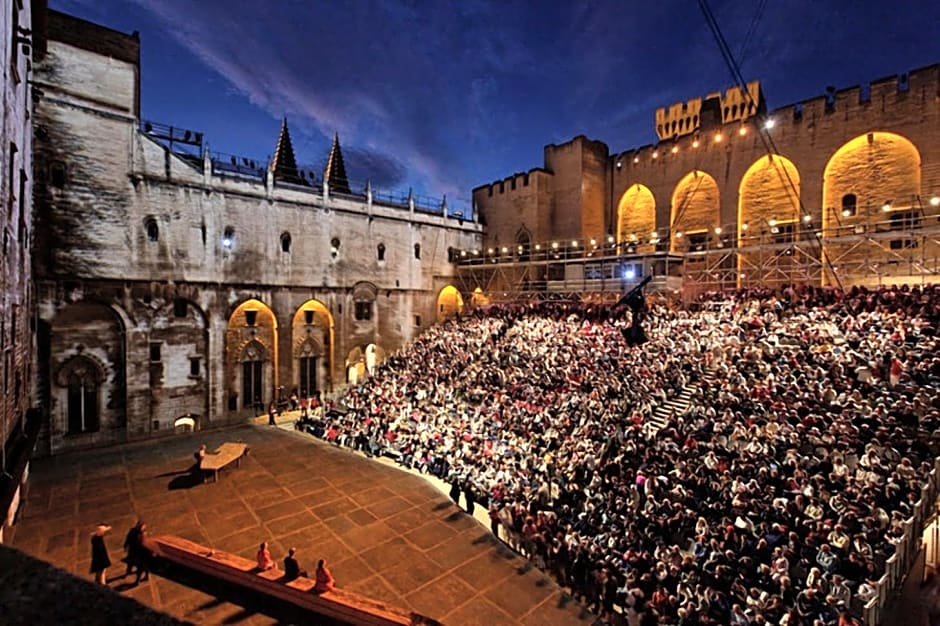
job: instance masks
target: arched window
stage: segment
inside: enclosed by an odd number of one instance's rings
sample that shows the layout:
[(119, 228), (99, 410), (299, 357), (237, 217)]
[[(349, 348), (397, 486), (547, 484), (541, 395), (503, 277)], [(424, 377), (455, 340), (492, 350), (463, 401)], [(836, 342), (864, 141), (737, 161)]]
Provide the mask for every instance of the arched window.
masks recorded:
[(145, 228), (146, 234), (148, 241), (153, 242), (157, 242), (159, 239), (159, 228), (156, 219), (150, 217), (145, 220)]
[(379, 243), (377, 247), (377, 261), (385, 261), (385, 256), (386, 248), (383, 243)]
[(50, 165), (50, 182), (52, 186), (60, 189), (64, 187), (66, 183), (67, 173), (65, 163), (61, 161), (53, 161)]
[(291, 244), (292, 240), (289, 232), (284, 232), (280, 238), (281, 248), (282, 252), (286, 253), (290, 253), (291, 249)]
[(855, 216), (857, 212), (857, 199), (856, 194), (845, 194), (842, 198), (842, 217), (848, 217)]
[(232, 249), (235, 244), (235, 232), (233, 227), (227, 226), (223, 233), (222, 244), (223, 248), (228, 249)]
[(66, 403), (67, 425), (68, 434), (76, 434), (99, 431), (100, 426), (99, 403), (99, 390), (101, 382), (101, 373), (99, 369), (92, 361), (85, 357), (80, 356), (72, 359), (65, 366), (60, 378), (60, 384), (64, 383), (67, 391)]
[(419, 259), (420, 261), (421, 255), (421, 245), (417, 243), (415, 244), (414, 245), (414, 255), (415, 259)]
[(334, 236), (331, 240), (331, 255), (334, 259), (337, 257), (341, 243), (340, 239)]

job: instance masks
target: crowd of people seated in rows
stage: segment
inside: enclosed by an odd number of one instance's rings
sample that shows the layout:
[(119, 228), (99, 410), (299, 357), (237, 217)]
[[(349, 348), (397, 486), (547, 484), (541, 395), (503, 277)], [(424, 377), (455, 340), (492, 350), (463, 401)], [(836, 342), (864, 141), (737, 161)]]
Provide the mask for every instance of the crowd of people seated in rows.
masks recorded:
[[(940, 288), (833, 289), (792, 286), (781, 291), (758, 290), (708, 296), (688, 309), (653, 305), (645, 321), (649, 343), (629, 348), (620, 332), (630, 324), (629, 313), (603, 306), (554, 303), (492, 308), (433, 327), (342, 398), (345, 410), (328, 412), (313, 428), (319, 436), (375, 454), (393, 450), (402, 464), (438, 475), (489, 509), (495, 527), (514, 546), (608, 618), (617, 603), (634, 624), (847, 625), (871, 597), (930, 473), (937, 450), (931, 435), (940, 425), (940, 368), (936, 332), (940, 309)], [(686, 387), (695, 390), (691, 403), (653, 436), (644, 428), (655, 409)]]

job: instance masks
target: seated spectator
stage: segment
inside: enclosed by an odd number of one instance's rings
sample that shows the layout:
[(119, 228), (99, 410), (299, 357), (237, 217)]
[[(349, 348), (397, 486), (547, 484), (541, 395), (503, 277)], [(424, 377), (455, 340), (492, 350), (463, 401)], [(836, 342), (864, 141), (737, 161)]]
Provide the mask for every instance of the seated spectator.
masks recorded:
[(257, 563), (259, 570), (264, 571), (276, 568), (276, 564), (273, 560), (266, 541), (260, 544), (257, 554)]
[(335, 581), (329, 570), (325, 565), (325, 561), (322, 559), (318, 561), (316, 572), (315, 574), (316, 584), (313, 590), (316, 593), (322, 593), (332, 591), (335, 586)]
[(296, 548), (291, 547), (287, 555), (284, 560), (284, 576), (285, 582), (289, 582), (301, 577), (307, 577), (307, 571), (300, 568), (298, 560), (296, 558)]

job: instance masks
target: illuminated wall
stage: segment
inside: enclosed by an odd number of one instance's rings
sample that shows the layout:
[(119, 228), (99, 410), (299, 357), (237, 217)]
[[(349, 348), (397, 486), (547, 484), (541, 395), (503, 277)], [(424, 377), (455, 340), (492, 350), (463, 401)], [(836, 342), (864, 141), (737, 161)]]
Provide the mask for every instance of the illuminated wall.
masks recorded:
[(656, 228), (656, 208), (655, 199), (651, 191), (643, 185), (637, 183), (628, 188), (622, 196), (618, 205), (617, 216), (618, 221), (617, 234), (617, 241), (627, 243), (638, 242), (637, 251), (641, 252), (650, 251), (654, 248), (648, 243), (650, 234)]
[(681, 179), (676, 186), (672, 196), (671, 215), (670, 221), (671, 251), (685, 250), (689, 233), (708, 233), (712, 236), (715, 228), (720, 226), (719, 215), (720, 192), (717, 183), (712, 176), (700, 170), (693, 170)]

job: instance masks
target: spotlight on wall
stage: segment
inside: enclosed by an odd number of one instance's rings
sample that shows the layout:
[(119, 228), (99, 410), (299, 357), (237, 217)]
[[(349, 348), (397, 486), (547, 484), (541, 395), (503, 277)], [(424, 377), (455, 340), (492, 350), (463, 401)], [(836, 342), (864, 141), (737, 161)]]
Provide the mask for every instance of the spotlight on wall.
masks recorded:
[(746, 231), (748, 228), (748, 224), (745, 222), (744, 221), (741, 225), (741, 230), (742, 230)]
[(624, 270), (623, 275), (624, 279), (630, 281), (628, 280), (633, 280), (635, 277), (635, 271), (631, 268), (629, 268)]
[(683, 237), (683, 233), (681, 231), (677, 231), (675, 235), (675, 236), (677, 239), (681, 239)]
[(723, 138), (721, 134), (722, 133), (716, 133), (714, 136), (714, 140), (716, 143), (720, 143), (721, 142)]
[(764, 125), (763, 125), (765, 129), (769, 130), (773, 128), (775, 124), (775, 120), (773, 118), (769, 118), (765, 120)]
[(889, 212), (891, 209), (891, 201), (889, 200), (882, 205), (882, 211), (885, 212)]
[(929, 202), (932, 207), (940, 206), (940, 197), (936, 196), (932, 196), (934, 197), (931, 197)]
[(233, 245), (233, 239), (229, 237), (225, 237), (224, 239), (223, 237), (222, 243), (223, 247), (227, 249), (231, 249)]
[(616, 168), (618, 169), (622, 168), (623, 163), (621, 162), (623, 161), (618, 159), (616, 162)]
[(699, 140), (698, 139), (694, 139), (692, 143), (692, 147), (694, 148), (698, 148), (700, 144)]
[(639, 157), (634, 157), (634, 163), (639, 163)]
[(746, 126), (744, 126), (742, 125), (739, 130), (739, 135), (744, 136), (746, 135), (748, 131)]
[(658, 157), (658, 151), (653, 151), (652, 156), (653, 159), (657, 159)]
[(714, 231), (716, 235), (720, 235), (722, 233), (722, 229), (720, 226), (714, 228)]
[(608, 243), (614, 243), (614, 236), (612, 235), (608, 235), (607, 240)]
[(673, 146), (671, 150), (672, 153), (674, 154), (678, 153), (679, 149), (678, 146)]
[(811, 215), (807, 214), (803, 216), (803, 220), (806, 224), (807, 223), (811, 222), (812, 218)]

